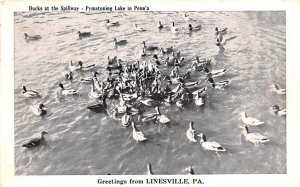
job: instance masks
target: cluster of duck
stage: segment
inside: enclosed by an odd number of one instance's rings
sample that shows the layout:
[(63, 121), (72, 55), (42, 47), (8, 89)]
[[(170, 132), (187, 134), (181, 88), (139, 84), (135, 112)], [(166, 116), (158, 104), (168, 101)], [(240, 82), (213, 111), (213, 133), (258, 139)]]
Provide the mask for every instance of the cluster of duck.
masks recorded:
[[(92, 77), (83, 77), (79, 79), (80, 82), (90, 84), (91, 89), (89, 97), (103, 101), (86, 107), (87, 109), (96, 113), (104, 113), (114, 119), (121, 121), (121, 125), (127, 127), (131, 125), (132, 129), (132, 138), (138, 142), (145, 142), (147, 138), (142, 131), (138, 130), (136, 125), (146, 123), (158, 123), (168, 125), (172, 121), (166, 115), (162, 114), (160, 108), (164, 105), (167, 107), (171, 105), (176, 105), (180, 110), (192, 105), (196, 107), (205, 107), (207, 89), (218, 89), (223, 90), (228, 87), (231, 82), (230, 80), (223, 80), (219, 82), (215, 82), (213, 78), (218, 77), (222, 77), (230, 69), (211, 70), (211, 59), (201, 59), (197, 56), (194, 57), (192, 63), (187, 62), (181, 52), (173, 46), (165, 48), (148, 44), (144, 41), (140, 43), (139, 59), (134, 62), (130, 62), (120, 59), (116, 56), (112, 58), (108, 55), (106, 68), (107, 74), (105, 80), (97, 78), (100, 73), (95, 70), (95, 64), (84, 66), (82, 60), (76, 63), (70, 62), (68, 70), (62, 73), (65, 79), (72, 81), (76, 75), (76, 72), (85, 71), (91, 72)], [(199, 142), (203, 149), (215, 152), (219, 156), (218, 152), (223, 152), (227, 150), (220, 144), (214, 141), (207, 141), (206, 137), (204, 133), (198, 133), (191, 120), (186, 132), (187, 139), (191, 142)], [(260, 120), (247, 116), (245, 112), (241, 112), (241, 118), (244, 125), (241, 125), (245, 139), (255, 144), (264, 143), (270, 141), (266, 136), (256, 133), (250, 133), (247, 126), (255, 126), (263, 124)], [(45, 140), (45, 135), (48, 132), (42, 132), (40, 138), (36, 138), (22, 145), (24, 147), (35, 147), (41, 145)], [(47, 114), (47, 108), (42, 104), (29, 106), (34, 114), (40, 116)], [(62, 83), (58, 83), (61, 95), (68, 96), (77, 94), (76, 90), (71, 88), (67, 89)], [(29, 90), (23, 85), (23, 93), (24, 97), (32, 98), (42, 96), (39, 92), (33, 90)], [(216, 26), (215, 31), (217, 40), (216, 44), (219, 45), (223, 40), (223, 35), (227, 33), (227, 28), (219, 29)], [(192, 74), (196, 72), (204, 73), (204, 85), (199, 86), (202, 81), (198, 78), (194, 81)], [(285, 109), (275, 105), (271, 107), (273, 112), (279, 115), (285, 115)], [(285, 90), (279, 88), (275, 83), (270, 87), (271, 91), (281, 94), (285, 94)], [(120, 26), (120, 22), (113, 22), (106, 20), (105, 24), (107, 28)], [(117, 40), (115, 37), (113, 41), (115, 46), (122, 46), (127, 44), (127, 40)], [(178, 34), (180, 30), (173, 21), (171, 28), (171, 33)], [(25, 41), (42, 39), (40, 36), (31, 36), (25, 34)], [(188, 31), (194, 31), (201, 30), (203, 26), (193, 26), (189, 23)], [(78, 37), (82, 38), (91, 36), (91, 32), (82, 32), (78, 31)], [(147, 30), (134, 23), (134, 29), (139, 32), (143, 32)], [(189, 22), (195, 20), (185, 14), (183, 18)], [(160, 20), (156, 28), (161, 29), (165, 28)], [(111, 100), (111, 106), (107, 105), (106, 99)], [(184, 66), (190, 68), (186, 71), (182, 72)], [(194, 173), (192, 168), (189, 167), (190, 174)], [(146, 112), (151, 109), (156, 111), (151, 113)], [(148, 164), (149, 174), (151, 169), (151, 165)]]

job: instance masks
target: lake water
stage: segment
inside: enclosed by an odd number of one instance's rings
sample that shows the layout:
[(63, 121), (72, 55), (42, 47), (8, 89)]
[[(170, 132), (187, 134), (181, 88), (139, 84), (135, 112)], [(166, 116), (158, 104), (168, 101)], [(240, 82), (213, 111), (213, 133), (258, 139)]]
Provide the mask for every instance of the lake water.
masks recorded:
[[(170, 33), (170, 27), (173, 20), (178, 27), (187, 27), (187, 23), (182, 17), (183, 12), (158, 12), (92, 13), (44, 13), (20, 12), (15, 14), (15, 150), (15, 175), (68, 175), (135, 174), (145, 174), (148, 161), (152, 164), (153, 172), (157, 174), (187, 174), (186, 167), (192, 165), (196, 174), (271, 174), (286, 173), (286, 117), (272, 115), (267, 109), (276, 103), (283, 108), (286, 104), (286, 97), (268, 91), (271, 83), (277, 83), (281, 88), (286, 88), (286, 21), (285, 12), (269, 12), (187, 12), (188, 15), (197, 19), (197, 23), (203, 25), (203, 30), (189, 34), (183, 32), (177, 35)], [(96, 70), (100, 72), (99, 78), (105, 78), (107, 56), (116, 56), (130, 63), (136, 60), (136, 54), (142, 47), (141, 41), (146, 41), (150, 45), (156, 45), (164, 47), (174, 46), (185, 58), (185, 65), (180, 72), (185, 72), (191, 65), (195, 56), (212, 59), (212, 69), (231, 68), (224, 77), (216, 78), (216, 81), (231, 79), (230, 87), (223, 90), (209, 89), (206, 106), (202, 109), (192, 105), (181, 111), (177, 106), (161, 106), (162, 112), (172, 120), (169, 126), (153, 123), (136, 126), (150, 140), (144, 143), (138, 143), (132, 139), (132, 127), (126, 128), (120, 125), (120, 121), (114, 120), (103, 114), (97, 114), (87, 110), (85, 106), (98, 102), (89, 97), (90, 85), (78, 82), (80, 78), (91, 76), (91, 72), (76, 73), (74, 82), (64, 80), (61, 74), (72, 61), (82, 60), (84, 64), (96, 64)], [(239, 127), (242, 123), (238, 116), (242, 110), (266, 123), (258, 127), (250, 127), (250, 131), (260, 133), (269, 137), (271, 141), (263, 145), (257, 146), (240, 138), (241, 131)], [(215, 153), (203, 150), (199, 143), (190, 143), (186, 137), (189, 121), (194, 121), (195, 130), (205, 133), (208, 141), (218, 141), (227, 150), (218, 157)], [(39, 136), (42, 131), (47, 131), (47, 145), (31, 149), (24, 149), (21, 145), (30, 139)], [(215, 44), (216, 40), (214, 30), (216, 26), (229, 28), (224, 38), (234, 38), (225, 45), (225, 50), (220, 50)], [(67, 87), (76, 89), (79, 94), (73, 97), (63, 97), (57, 94), (58, 85), (61, 81)], [(28, 106), (43, 102), (48, 108), (48, 114), (43, 117), (33, 115)], [(31, 99), (23, 98), (21, 85), (42, 92), (42, 98)], [(39, 41), (28, 42), (24, 40), (24, 32), (30, 35), (39, 34), (43, 37)], [(108, 18), (112, 21), (119, 21), (120, 26), (107, 30), (104, 25), (104, 20)], [(127, 45), (116, 49), (113, 42), (113, 38), (129, 40)], [(79, 41), (77, 31), (92, 31), (92, 36)], [(205, 85), (203, 77), (204, 73), (192, 72), (192, 80), (201, 80), (201, 86)], [(145, 32), (136, 32), (133, 27), (134, 22), (148, 30)], [(160, 32), (156, 27), (158, 19), (166, 26)], [(117, 102), (108, 100), (110, 106)], [(150, 106), (149, 112), (155, 112)], [(161, 67), (166, 74), (166, 67)]]

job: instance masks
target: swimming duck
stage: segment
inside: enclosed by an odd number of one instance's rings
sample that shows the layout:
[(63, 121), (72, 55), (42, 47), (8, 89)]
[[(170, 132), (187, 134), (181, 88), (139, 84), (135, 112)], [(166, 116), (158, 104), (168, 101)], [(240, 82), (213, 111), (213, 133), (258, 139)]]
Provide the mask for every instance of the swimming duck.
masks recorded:
[(119, 22), (112, 22), (108, 19), (107, 18), (105, 26), (109, 28), (110, 27), (119, 26)]
[(42, 104), (38, 104), (40, 105), (31, 105), (30, 108), (33, 113), (34, 114), (38, 116), (41, 116), (46, 114), (48, 112), (45, 110), (45, 106)]
[(89, 94), (92, 98), (97, 99), (101, 97), (103, 95), (99, 93), (95, 90), (94, 81), (92, 81), (91, 88), (91, 90)]
[(157, 113), (157, 119), (160, 123), (165, 124), (169, 124), (170, 123), (170, 119), (166, 116), (161, 114), (160, 110), (158, 106), (156, 106), (155, 109)]
[(202, 25), (192, 26), (192, 24), (189, 24), (188, 26), (188, 30), (191, 31), (198, 31), (202, 29)]
[(231, 81), (229, 80), (222, 81), (218, 82), (215, 83), (213, 79), (211, 77), (207, 79), (206, 82), (210, 82), (212, 88), (221, 89), (223, 89), (229, 85)]
[(226, 151), (224, 147), (217, 142), (212, 141), (214, 142), (212, 142), (206, 141), (206, 136), (202, 133), (199, 134), (200, 139), (200, 143), (202, 147), (206, 150), (214, 151), (218, 156), (220, 155), (216, 152), (222, 152)]
[(162, 25), (161, 21), (159, 21), (157, 27), (159, 29), (163, 29), (163, 23)]
[(34, 90), (27, 90), (25, 86), (23, 86), (23, 92), (22, 92), (24, 97), (30, 98), (39, 97), (41, 94), (38, 92)]
[(194, 122), (192, 121), (190, 121), (189, 125), (189, 129), (187, 130), (186, 135), (190, 142), (197, 142), (198, 137), (197, 133), (194, 128)]
[(205, 98), (201, 97), (201, 93), (202, 92), (198, 91), (195, 98), (195, 104), (198, 106), (203, 106), (205, 103), (204, 99)]
[(244, 124), (252, 126), (256, 126), (264, 124), (265, 123), (253, 117), (248, 117), (245, 112), (241, 112), (240, 114), (241, 116), (241, 120), (242, 120)]
[(144, 41), (141, 43), (143, 44), (143, 48), (147, 51), (152, 51), (160, 49), (156, 46), (146, 46), (146, 42)]
[(281, 116), (285, 116), (286, 114), (286, 107), (282, 108), (281, 108), (277, 105), (272, 105), (274, 106), (270, 107), (270, 111), (271, 109), (272, 113), (277, 114)]
[(170, 76), (166, 75), (163, 80), (167, 80), (169, 84), (177, 84), (185, 82), (184, 81), (184, 79), (178, 76), (176, 76), (176, 77), (171, 79)]
[(195, 71), (203, 71), (205, 66), (201, 65), (203, 64), (199, 64), (196, 62), (195, 61), (192, 65), (192, 69)]
[(132, 135), (134, 140), (135, 139), (137, 142), (142, 142), (147, 140), (147, 139), (142, 132), (143, 131), (138, 131), (136, 127), (134, 122), (132, 120), (131, 124), (133, 129)]
[(99, 113), (100, 113), (106, 110), (107, 106), (106, 100), (106, 96), (104, 95), (102, 98), (102, 103), (97, 104), (93, 105), (87, 106), (87, 110), (88, 109), (94, 112)]
[(45, 134), (49, 134), (47, 132), (43, 131), (41, 134), (41, 138), (35, 138), (26, 143), (22, 145), (22, 147), (31, 148), (36, 147), (43, 144), (45, 141)]
[(146, 29), (142, 27), (139, 27), (135, 22), (134, 25), (134, 29), (137, 31), (143, 32), (147, 30)]
[(78, 31), (77, 33), (79, 37), (79, 38), (91, 36), (91, 32), (82, 32)]
[(150, 163), (148, 163), (147, 166), (147, 175), (153, 175), (152, 168), (152, 167)]
[(114, 40), (113, 40), (115, 45), (117, 46), (118, 45), (123, 45), (127, 44), (127, 40), (123, 40), (117, 41), (117, 40), (115, 37)]
[(64, 95), (73, 95), (77, 93), (76, 90), (72, 89), (65, 89), (62, 83), (59, 83), (59, 87), (61, 88), (61, 94)]
[(32, 41), (41, 39), (41, 36), (39, 35), (30, 36), (26, 33), (24, 33), (25, 39), (27, 41)]
[(286, 95), (286, 89), (280, 89), (277, 84), (273, 84), (269, 86), (270, 90), (271, 91), (281, 95)]
[(270, 141), (271, 140), (267, 137), (258, 133), (249, 133), (249, 131), (247, 125), (242, 125), (239, 127), (243, 129), (242, 133), (245, 137), (246, 140), (255, 144), (256, 145), (258, 145), (260, 143), (262, 144)]
[(68, 67), (70, 71), (74, 71), (78, 70), (87, 71), (95, 67), (95, 64), (90, 65), (86, 66), (83, 66), (83, 62), (82, 61), (78, 61), (77, 65), (73, 65), (73, 63), (71, 60), (70, 65), (69, 67)]
[(207, 86), (203, 86), (205, 87), (199, 89), (192, 92), (193, 95), (198, 95), (199, 93), (201, 97), (205, 96), (206, 93), (208, 89)]
[(186, 14), (183, 14), (183, 19), (188, 22), (195, 22), (196, 20), (195, 19), (191, 17)]
[(74, 77), (72, 76), (74, 75), (72, 71), (66, 71), (62, 73), (63, 77), (68, 80), (73, 80)]
[(139, 102), (140, 102), (147, 106), (156, 106), (160, 104), (159, 102), (153, 99), (149, 98), (144, 98), (140, 97), (138, 98)]
[(217, 26), (215, 29), (215, 34), (217, 35), (222, 34), (226, 34), (227, 32), (227, 28), (222, 28), (220, 31)]
[(174, 46), (169, 47), (164, 49), (162, 46), (160, 49), (161, 54), (163, 55), (172, 53), (174, 50)]
[(211, 65), (211, 59), (205, 59), (207, 58), (203, 59), (200, 59), (199, 56), (196, 56), (195, 58), (198, 65), (202, 65), (206, 67), (207, 66)]
[(175, 34), (178, 34), (179, 32), (179, 28), (177, 27), (175, 27), (175, 23), (173, 21), (172, 23), (171, 32)]
[(83, 83), (93, 83), (94, 85), (94, 82), (97, 78), (97, 74), (100, 74), (98, 72), (94, 71), (92, 75), (94, 76), (88, 78), (84, 78), (80, 79), (79, 83), (80, 82)]
[(206, 67), (205, 66), (204, 70), (207, 76), (210, 77), (219, 77), (224, 75), (228, 70), (229, 69), (223, 69), (208, 71), (210, 70)]
[(182, 109), (184, 106), (186, 102), (186, 98), (185, 94), (181, 94), (183, 95), (176, 101), (176, 106), (177, 106)]
[(117, 63), (118, 60), (117, 57), (116, 55), (114, 58), (111, 58), (108, 56), (107, 64), (110, 65), (116, 63)]

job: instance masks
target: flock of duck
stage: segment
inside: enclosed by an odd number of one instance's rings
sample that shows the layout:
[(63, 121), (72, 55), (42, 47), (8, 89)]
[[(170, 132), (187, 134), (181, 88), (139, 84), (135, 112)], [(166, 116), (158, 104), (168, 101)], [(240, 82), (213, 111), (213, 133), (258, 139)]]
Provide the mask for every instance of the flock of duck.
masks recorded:
[[(230, 69), (211, 70), (211, 59), (200, 59), (197, 55), (192, 64), (188, 65), (179, 50), (175, 50), (173, 46), (165, 48), (157, 46), (149, 45), (144, 41), (140, 43), (141, 49), (138, 54), (139, 58), (136, 62), (130, 63), (120, 59), (116, 56), (112, 58), (108, 56), (106, 69), (107, 75), (105, 80), (99, 79), (95, 64), (84, 66), (82, 60), (75, 63), (71, 61), (67, 71), (63, 73), (63, 77), (67, 80), (73, 81), (75, 72), (86, 71), (90, 71), (93, 77), (83, 77), (78, 81), (91, 85), (90, 97), (103, 101), (96, 104), (87, 106), (88, 111), (99, 113), (105, 113), (112, 118), (119, 120), (124, 127), (132, 126), (132, 138), (138, 142), (143, 142), (147, 141), (147, 136), (137, 128), (136, 124), (151, 123), (158, 123), (168, 125), (172, 121), (167, 116), (161, 113), (160, 106), (163, 105), (169, 106), (174, 105), (183, 110), (187, 105), (194, 105), (197, 107), (205, 107), (206, 95), (208, 89), (216, 89), (225, 90), (230, 84), (231, 80), (224, 80), (216, 83), (213, 78), (217, 77), (221, 77)], [(226, 150), (220, 143), (213, 141), (208, 141), (204, 133), (198, 133), (194, 127), (194, 123), (192, 120), (187, 126), (186, 137), (191, 142), (199, 142), (203, 149), (211, 151), (217, 154)], [(249, 126), (257, 126), (265, 123), (243, 112), (241, 113), (242, 129), (242, 133), (247, 141), (254, 143), (256, 145), (268, 142), (269, 138), (261, 134), (249, 132)], [(170, 27), (171, 33), (177, 34), (185, 30), (189, 32), (196, 32), (202, 30), (202, 25), (192, 26), (196, 19), (184, 14), (182, 18), (188, 22), (188, 27), (184, 28), (176, 27), (174, 21)], [(46, 141), (44, 136), (48, 133), (43, 131), (40, 138), (33, 139), (21, 146), (30, 148), (42, 145)], [(30, 106), (30, 110), (37, 116), (42, 116), (47, 114), (47, 108), (42, 103)], [(227, 34), (227, 28), (220, 29), (215, 27), (216, 45), (220, 46), (223, 40), (223, 36)], [(60, 94), (64, 96), (69, 96), (77, 94), (77, 90), (70, 88), (65, 88), (63, 84), (59, 82)], [(29, 90), (23, 85), (23, 96), (29, 98), (41, 97), (40, 92), (33, 90)], [(201, 80), (193, 81), (191, 76), (194, 71), (203, 72), (205, 79), (205, 85), (201, 87), (200, 84)], [(274, 114), (282, 115), (286, 115), (286, 108), (281, 108), (277, 105), (273, 105), (270, 109)], [(270, 91), (282, 95), (286, 95), (286, 90), (280, 88), (275, 84), (270, 85)], [(40, 35), (30, 36), (26, 32), (24, 35), (26, 41), (33, 41), (42, 39)], [(107, 28), (120, 26), (120, 22), (113, 22), (106, 20), (105, 24)], [(114, 39), (113, 41), (116, 47), (126, 45), (128, 41)], [(77, 32), (80, 39), (91, 36), (91, 32)], [(134, 29), (138, 32), (144, 32), (148, 30), (134, 23)], [(106, 102), (107, 99), (117, 101), (117, 104), (111, 109)], [(158, 30), (167, 29), (160, 20), (157, 26)], [(172, 72), (169, 74), (160, 70), (161, 65), (165, 67)], [(153, 174), (150, 163), (147, 164), (148, 174)], [(185, 72), (181, 70), (184, 65), (192, 67)], [(155, 109), (154, 113), (144, 113), (151, 108)], [(189, 174), (194, 174), (192, 167), (188, 166)]]

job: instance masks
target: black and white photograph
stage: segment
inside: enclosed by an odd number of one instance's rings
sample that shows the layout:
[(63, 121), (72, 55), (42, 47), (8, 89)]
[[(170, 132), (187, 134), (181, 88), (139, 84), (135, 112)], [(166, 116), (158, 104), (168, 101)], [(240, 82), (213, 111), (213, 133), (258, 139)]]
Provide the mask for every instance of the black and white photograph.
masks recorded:
[(189, 175), (240, 174), (287, 174), (287, 133), (286, 92), (286, 10), (240, 11), (109, 11), (107, 7), (95, 7), (104, 11), (84, 11), (80, 12), (68, 11), (18, 11), (14, 12), (14, 148), (14, 171), (16, 176), (39, 175)]

